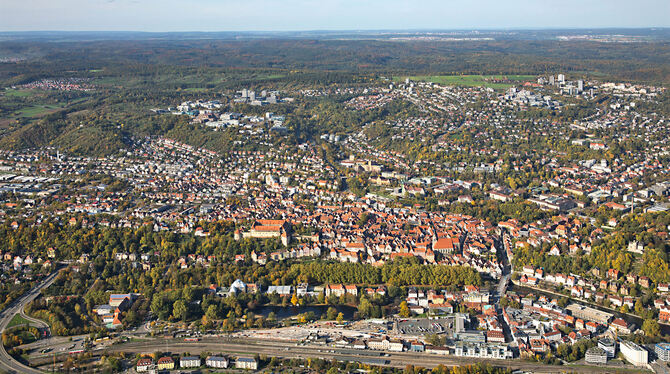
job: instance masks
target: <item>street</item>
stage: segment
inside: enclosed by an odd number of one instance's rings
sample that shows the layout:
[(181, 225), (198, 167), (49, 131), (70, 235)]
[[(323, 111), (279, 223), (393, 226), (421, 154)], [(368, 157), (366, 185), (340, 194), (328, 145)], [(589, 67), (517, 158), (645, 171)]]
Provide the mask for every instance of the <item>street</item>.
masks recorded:
[[(43, 326), (44, 322), (36, 320), (25, 315), (23, 311), (24, 307), (38, 296), (42, 290), (50, 286), (56, 278), (58, 272), (54, 272), (39, 284), (13, 303), (0, 314), (0, 331), (4, 331), (12, 319), (17, 313), (31, 321)], [(3, 345), (0, 344), (0, 369), (10, 373), (25, 373), (34, 374), (41, 373), (41, 371), (26, 366), (17, 361), (7, 353)]]

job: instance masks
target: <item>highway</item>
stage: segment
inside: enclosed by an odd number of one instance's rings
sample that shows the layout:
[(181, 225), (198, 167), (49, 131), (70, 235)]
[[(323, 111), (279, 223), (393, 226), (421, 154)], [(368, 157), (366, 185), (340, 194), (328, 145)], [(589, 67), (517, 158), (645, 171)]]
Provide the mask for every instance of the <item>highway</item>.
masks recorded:
[[(44, 322), (25, 316), (23, 309), (30, 302), (39, 296), (41, 291), (51, 285), (56, 278), (58, 272), (54, 272), (46, 278), (38, 285), (25, 294), (8, 306), (5, 310), (0, 313), (0, 331), (4, 331), (13, 317), (17, 313), (23, 316), (29, 320), (38, 324), (44, 326)], [(2, 344), (0, 344), (0, 370), (10, 373), (21, 373), (36, 374), (43, 372), (29, 367), (17, 361), (7, 353)]]
[(422, 367), (431, 368), (439, 365), (452, 366), (465, 365), (479, 363), (488, 363), (492, 365), (528, 371), (535, 373), (554, 373), (558, 372), (573, 373), (606, 373), (611, 372), (613, 368), (590, 366), (555, 366), (515, 359), (502, 360), (447, 356), (441, 356), (424, 353), (398, 352), (383, 352), (379, 351), (346, 349), (322, 346), (301, 346), (284, 341), (220, 338), (205, 338), (197, 342), (185, 342), (179, 339), (159, 339), (151, 341), (132, 342), (110, 346), (106, 348), (104, 352), (151, 353), (158, 351), (176, 353), (200, 354), (200, 352), (227, 353), (234, 356), (258, 354), (281, 358), (300, 358), (304, 359), (316, 357), (329, 360), (334, 359), (370, 363), (381, 360), (387, 366), (403, 368), (410, 364)]

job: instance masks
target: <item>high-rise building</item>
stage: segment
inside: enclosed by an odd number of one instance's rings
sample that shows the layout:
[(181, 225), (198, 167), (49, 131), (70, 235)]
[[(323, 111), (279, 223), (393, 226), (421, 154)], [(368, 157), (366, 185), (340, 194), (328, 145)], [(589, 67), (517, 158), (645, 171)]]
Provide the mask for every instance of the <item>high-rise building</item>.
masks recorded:
[(579, 92), (582, 92), (584, 87), (584, 83), (583, 80), (578, 80), (577, 83), (577, 85)]
[(555, 83), (555, 79), (553, 75), (552, 74), (549, 78), (549, 83), (550, 85), (554, 85)]
[(559, 74), (558, 77), (558, 82), (560, 83), (564, 83), (565, 81), (565, 75), (563, 74)]

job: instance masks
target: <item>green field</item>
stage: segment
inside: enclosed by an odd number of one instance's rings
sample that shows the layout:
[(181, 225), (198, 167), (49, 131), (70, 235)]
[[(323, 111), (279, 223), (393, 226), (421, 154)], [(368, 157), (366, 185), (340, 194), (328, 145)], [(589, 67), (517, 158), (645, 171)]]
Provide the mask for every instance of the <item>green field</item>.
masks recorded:
[(10, 90), (5, 90), (5, 95), (9, 97), (27, 97), (33, 95), (33, 91), (29, 90), (24, 90), (8, 89)]
[(15, 327), (16, 326), (29, 324), (29, 321), (23, 317), (19, 314), (16, 314), (10, 321), (8, 325), (7, 324), (7, 328)]
[(61, 106), (51, 105), (36, 105), (27, 107), (13, 113), (18, 117), (29, 118), (35, 118), (62, 108)]
[(207, 88), (199, 87), (188, 87), (190, 88), (185, 88), (184, 91), (189, 92), (205, 92), (209, 90)]
[[(481, 87), (479, 86), (489, 87), (495, 89), (505, 89), (522, 83), (526, 81), (530, 81), (535, 79), (535, 77), (531, 75), (489, 75), (485, 76), (481, 75), (441, 75), (437, 76), (420, 76), (398, 77), (394, 77), (393, 81), (401, 82), (408, 78), (414, 81), (431, 82), (443, 85), (450, 85), (470, 87)], [(499, 82), (500, 80), (504, 80), (504, 82)]]

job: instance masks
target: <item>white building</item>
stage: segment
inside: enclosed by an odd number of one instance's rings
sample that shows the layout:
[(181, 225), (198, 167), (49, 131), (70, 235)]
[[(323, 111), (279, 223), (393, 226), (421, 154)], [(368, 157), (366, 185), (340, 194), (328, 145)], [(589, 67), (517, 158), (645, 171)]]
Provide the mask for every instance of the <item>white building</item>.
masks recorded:
[(614, 358), (616, 354), (616, 342), (612, 339), (608, 338), (598, 339), (598, 347), (602, 349), (606, 352), (608, 358)]
[(642, 347), (632, 342), (628, 341), (620, 341), (620, 350), (626, 360), (632, 364), (636, 366), (643, 366), (647, 365), (648, 361), (648, 351)]
[(206, 365), (207, 367), (218, 368), (228, 368), (229, 362), (229, 361), (226, 357), (216, 356), (208, 356), (206, 360)]
[(236, 363), (236, 368), (241, 369), (257, 370), (258, 366), (258, 362), (253, 358), (247, 358), (241, 357), (236, 360), (235, 365)]
[(501, 345), (495, 345), (483, 343), (476, 344), (475, 342), (471, 344), (460, 344), (456, 345), (454, 353), (455, 356), (468, 357), (501, 359), (513, 358), (513, 352), (507, 346)]
[(655, 351), (657, 355), (659, 360), (665, 362), (670, 361), (670, 344), (666, 343), (659, 343), (655, 345)]
[(588, 349), (586, 353), (585, 358), (586, 362), (590, 364), (606, 364), (607, 362), (608, 356), (607, 352), (603, 349), (598, 347), (593, 347)]
[(183, 368), (189, 368), (200, 367), (201, 363), (201, 359), (199, 357), (191, 356), (185, 356), (187, 357), (182, 357), (180, 360), (180, 367)]

